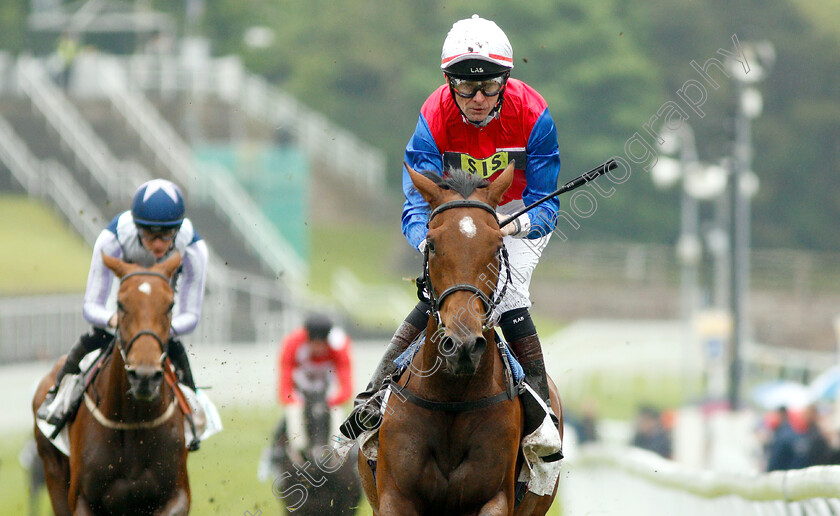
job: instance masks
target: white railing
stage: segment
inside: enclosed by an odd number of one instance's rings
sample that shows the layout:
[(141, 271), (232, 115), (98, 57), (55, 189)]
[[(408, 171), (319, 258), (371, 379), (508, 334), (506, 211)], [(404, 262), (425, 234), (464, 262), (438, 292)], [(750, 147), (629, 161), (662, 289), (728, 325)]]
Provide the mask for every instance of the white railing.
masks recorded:
[[(201, 319), (196, 330), (185, 338), (187, 344), (230, 344), (235, 337), (234, 324), (243, 324), (255, 330), (257, 342), (276, 342), (302, 320), (302, 307), (290, 304), (288, 294), (276, 284), (246, 279), (249, 275), (236, 271), (230, 271), (219, 264), (211, 261), (208, 277), (208, 286), (203, 305)], [(83, 293), (62, 295), (24, 296), (0, 297), (0, 363), (48, 358), (52, 358), (66, 352), (77, 337), (91, 328), (82, 315)], [(246, 311), (241, 304), (244, 298), (249, 305)]]
[(396, 285), (388, 284), (373, 285), (364, 283), (350, 270), (340, 266), (333, 274), (331, 292), (332, 296), (347, 313), (352, 313), (357, 320), (374, 325), (383, 325), (388, 328), (398, 326), (416, 304), (415, 298)]
[(840, 466), (821, 466), (798, 470), (773, 472), (766, 474), (740, 474), (695, 469), (666, 460), (653, 453), (636, 448), (595, 444), (583, 446), (573, 452), (567, 460), (569, 471), (562, 477), (561, 484), (564, 514), (568, 516), (591, 514), (621, 514), (625, 516), (674, 515), (687, 516), (759, 514), (770, 516), (807, 515), (840, 515)]
[(311, 110), (289, 95), (272, 86), (262, 77), (242, 72), (241, 85), (234, 100), (246, 113), (275, 127), (281, 127), (290, 131), (310, 158), (326, 163), (330, 168), (357, 186), (360, 191), (367, 193), (371, 192), (370, 187), (384, 184), (386, 161), (382, 152), (364, 143), (354, 135), (330, 122), (326, 117)]
[(0, 159), (7, 167), (19, 183), (32, 195), (51, 198), (61, 212), (88, 243), (92, 244), (99, 233), (103, 221), (102, 216), (87, 195), (77, 184), (68, 170), (62, 165), (54, 160), (40, 161), (32, 155), (25, 142), (21, 140), (8, 122), (0, 115)]
[(78, 336), (89, 330), (90, 326), (82, 317), (83, 294), (73, 294), (0, 298), (0, 363), (6, 362), (50, 358), (55, 357), (67, 351)]
[(40, 169), (40, 163), (29, 151), (27, 146), (18, 136), (9, 122), (0, 114), (0, 158), (10, 171), (12, 175), (26, 190), (34, 195), (40, 195), (42, 190)]
[(129, 84), (138, 89), (156, 92), (166, 96), (175, 91), (187, 91), (194, 95), (214, 95), (241, 108), (243, 112), (274, 127), (288, 131), (311, 159), (327, 164), (332, 170), (352, 183), (363, 193), (371, 193), (371, 186), (384, 184), (386, 160), (383, 153), (281, 90), (271, 85), (264, 78), (247, 72), (238, 57), (231, 56), (206, 60), (202, 67), (189, 67), (175, 56), (156, 56), (136, 55), (126, 58), (124, 67)]
[(115, 68), (102, 66), (102, 70), (112, 72), (101, 78), (104, 80), (103, 88), (109, 100), (116, 110), (136, 132), (144, 143), (171, 174), (176, 181), (189, 188), (197, 179), (192, 160), (192, 154), (189, 147), (170, 125), (160, 115), (157, 108), (144, 97), (130, 89), (123, 77), (114, 76)]
[(303, 287), (308, 271), (307, 265), (297, 254), (238, 182), (222, 170), (216, 170), (211, 166), (207, 166), (203, 172), (203, 178), (208, 186), (207, 191), (211, 202), (225, 214), (233, 226), (240, 230), (240, 234), (250, 246), (270, 269), (281, 276), (281, 280), (287, 283), (289, 287), (298, 290)]
[(138, 178), (132, 177), (128, 174), (120, 174), (121, 163), (113, 156), (108, 148), (95, 134), (91, 127), (46, 75), (44, 68), (36, 60), (20, 58), (17, 70), (20, 89), (43, 115), (62, 140), (105, 191), (108, 198), (117, 199), (130, 197), (136, 187)]
[[(210, 166), (204, 166), (202, 171), (196, 170), (191, 150), (186, 143), (159, 114), (157, 108), (143, 96), (130, 90), (123, 78), (110, 73), (104, 78), (104, 90), (111, 103), (169, 172), (175, 180), (199, 195), (197, 200), (207, 200), (222, 212), (229, 222), (243, 237), (268, 268), (276, 273), (283, 273), (283, 280), (296, 285), (302, 284), (307, 273), (307, 266), (239, 184), (222, 171)], [(103, 66), (101, 70), (110, 71), (115, 67)]]
[(93, 244), (107, 222), (84, 191), (75, 181), (69, 171), (56, 161), (48, 160), (42, 164), (42, 176), (44, 180), (44, 194), (52, 199), (70, 223), (89, 244)]

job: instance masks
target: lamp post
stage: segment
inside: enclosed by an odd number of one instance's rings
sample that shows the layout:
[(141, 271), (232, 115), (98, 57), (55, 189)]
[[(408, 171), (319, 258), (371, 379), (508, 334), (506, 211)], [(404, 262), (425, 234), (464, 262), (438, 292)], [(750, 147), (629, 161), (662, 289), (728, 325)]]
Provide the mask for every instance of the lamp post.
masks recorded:
[[(729, 317), (724, 317), (719, 313), (702, 313), (699, 309), (699, 266), (702, 256), (702, 242), (700, 238), (700, 202), (718, 200), (726, 188), (727, 172), (722, 167), (699, 162), (693, 132), (689, 126), (683, 123), (677, 130), (666, 128), (659, 133), (663, 139), (661, 146), (662, 153), (652, 171), (652, 179), (657, 187), (663, 189), (671, 187), (679, 183), (681, 187), (681, 225), (680, 236), (676, 247), (681, 269), (681, 318), (686, 359), (694, 361), (688, 347), (699, 339), (705, 356), (706, 384), (707, 394), (715, 399), (725, 395), (727, 381), (726, 362), (723, 358), (724, 346), (729, 338), (722, 333), (728, 326)], [(679, 150), (679, 161), (664, 154), (674, 154)], [(696, 363), (685, 364), (687, 370)]]
[(681, 318), (686, 332), (690, 332), (691, 318), (697, 307), (698, 291), (698, 267), (702, 254), (702, 247), (699, 235), (699, 208), (697, 200), (688, 187), (689, 178), (695, 174), (699, 166), (693, 129), (686, 123), (682, 123), (677, 129), (664, 128), (660, 134), (663, 140), (660, 147), (664, 154), (674, 154), (679, 151), (679, 162), (662, 155), (652, 171), (652, 179), (658, 188), (667, 188), (678, 182), (682, 184), (681, 193), (681, 218), (680, 233), (675, 250), (680, 263)]
[(735, 135), (730, 186), (730, 248), (732, 253), (730, 279), (731, 284), (730, 307), (733, 323), (730, 369), (729, 402), (733, 410), (739, 409), (742, 371), (740, 354), (743, 344), (749, 336), (749, 325), (747, 320), (750, 265), (750, 197), (758, 190), (757, 177), (751, 172), (752, 156), (751, 121), (760, 115), (762, 108), (761, 94), (751, 85), (764, 79), (775, 59), (774, 47), (768, 42), (749, 43), (745, 42), (743, 46), (744, 63), (731, 59), (727, 60), (727, 65), (734, 79), (737, 103), (735, 121)]

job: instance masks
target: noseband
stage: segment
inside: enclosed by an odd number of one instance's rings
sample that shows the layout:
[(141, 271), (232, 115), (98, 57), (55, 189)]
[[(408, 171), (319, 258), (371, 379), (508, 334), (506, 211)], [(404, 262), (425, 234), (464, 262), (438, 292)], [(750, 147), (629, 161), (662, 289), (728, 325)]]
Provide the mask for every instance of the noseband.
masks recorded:
[[(152, 336), (158, 343), (162, 352), (160, 360), (162, 364), (167, 354), (166, 350), (166, 346), (160, 336), (151, 330), (141, 330), (133, 336), (125, 346), (123, 346), (122, 334), (119, 330), (119, 323), (116, 333), (116, 344), (122, 356), (124, 363), (127, 363), (127, 356), (136, 340), (145, 335)], [(163, 279), (168, 285), (171, 279), (160, 273), (152, 271), (136, 271), (126, 275), (121, 279), (120, 284), (129, 278), (135, 276), (153, 276)]]
[[(481, 290), (477, 286), (467, 283), (461, 283), (448, 287), (438, 297), (431, 282), (429, 266), (429, 247), (424, 248), (424, 263), (423, 280), (428, 289), (430, 302), (433, 314), (439, 327), (441, 326), (440, 309), (445, 298), (458, 291), (467, 291), (472, 293), (481, 300), (486, 310), (483, 325), (485, 329), (490, 328), (492, 313), (495, 308), (502, 300), (511, 281), (511, 270), (506, 248), (503, 244), (499, 251), (499, 265), (505, 269), (506, 275), (502, 288), (491, 299)], [(478, 208), (491, 213), (498, 224), (498, 217), (495, 210), (488, 204), (481, 201), (464, 199), (451, 201), (441, 204), (430, 213), (428, 220), (429, 224), (435, 216), (446, 210), (457, 208)]]

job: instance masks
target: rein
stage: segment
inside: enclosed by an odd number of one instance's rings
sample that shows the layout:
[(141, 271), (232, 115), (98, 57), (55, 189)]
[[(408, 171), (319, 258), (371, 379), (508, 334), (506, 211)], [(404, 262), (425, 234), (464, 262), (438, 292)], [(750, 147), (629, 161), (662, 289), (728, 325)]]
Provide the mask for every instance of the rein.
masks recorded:
[[(505, 269), (506, 275), (501, 291), (495, 294), (491, 300), (484, 292), (474, 285), (466, 283), (461, 283), (450, 286), (439, 295), (437, 295), (431, 281), (429, 266), (429, 250), (428, 245), (424, 250), (424, 260), (423, 281), (427, 285), (432, 312), (439, 326), (441, 326), (440, 309), (445, 298), (458, 291), (467, 291), (472, 293), (480, 299), (485, 306), (484, 325), (485, 330), (493, 326), (490, 322), (493, 311), (503, 298), (506, 293), (508, 286), (512, 281), (510, 264), (507, 249), (503, 245), (499, 251), (499, 265)], [(496, 211), (488, 204), (481, 201), (464, 199), (451, 201), (442, 204), (433, 210), (428, 217), (429, 223), (437, 215), (447, 210), (457, 208), (478, 208), (491, 213), (498, 224), (498, 217)]]

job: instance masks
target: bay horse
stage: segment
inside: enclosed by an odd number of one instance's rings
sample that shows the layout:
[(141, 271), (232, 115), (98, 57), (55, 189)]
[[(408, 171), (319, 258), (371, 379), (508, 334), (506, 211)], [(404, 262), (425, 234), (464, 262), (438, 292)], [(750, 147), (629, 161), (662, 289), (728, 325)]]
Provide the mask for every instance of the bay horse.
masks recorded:
[[(176, 516), (187, 515), (190, 507), (190, 491), (187, 472), (187, 449), (185, 445), (183, 412), (178, 409), (175, 393), (163, 378), (173, 374), (165, 371), (166, 347), (169, 338), (174, 295), (170, 281), (182, 258), (176, 254), (148, 269), (103, 254), (104, 263), (120, 280), (117, 302), (118, 322), (113, 350), (104, 361), (99, 373), (84, 393), (84, 401), (73, 421), (68, 424), (70, 455), (66, 456), (35, 426), (35, 436), (39, 454), (44, 463), (47, 487), (56, 516), (79, 515), (135, 515)], [(33, 402), (33, 414), (37, 411), (62, 362), (63, 357), (39, 384)]]
[[(523, 460), (519, 451), (524, 424), (522, 402), (510, 389), (489, 316), (504, 294), (506, 285), (497, 290), (500, 276), (509, 266), (495, 209), (514, 177), (512, 163), (492, 183), (461, 171), (454, 171), (445, 178), (423, 175), (406, 166), (414, 185), (430, 206), (425, 264), (432, 313), (425, 332), (426, 341), (412, 360), (410, 368), (392, 387), (380, 430), (375, 474), (362, 453), (357, 463), (367, 497), (375, 515), (482, 515), (545, 514), (556, 496), (557, 484), (552, 494), (540, 497), (529, 491), (517, 506), (515, 502), (516, 475)], [(552, 404), (562, 418), (557, 390), (549, 380)]]

